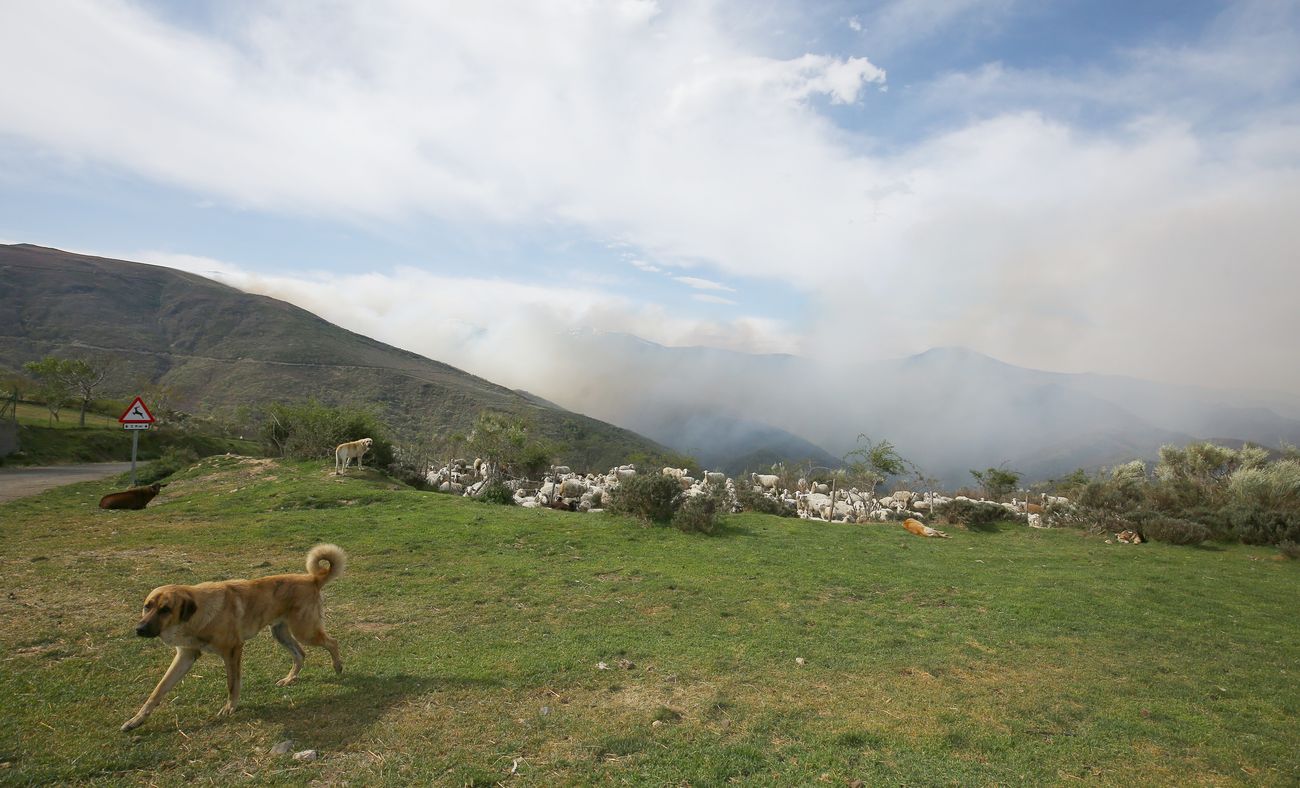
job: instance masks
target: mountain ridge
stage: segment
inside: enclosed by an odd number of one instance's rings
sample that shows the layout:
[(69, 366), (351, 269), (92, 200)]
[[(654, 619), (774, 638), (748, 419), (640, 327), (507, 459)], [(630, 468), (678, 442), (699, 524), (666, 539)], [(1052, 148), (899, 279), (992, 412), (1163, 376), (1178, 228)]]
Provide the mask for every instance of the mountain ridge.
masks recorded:
[(328, 404), (357, 404), (375, 408), (401, 441), (425, 443), (440, 435), (468, 431), (480, 409), (500, 410), (527, 419), (538, 433), (567, 447), (566, 463), (603, 470), (636, 455), (660, 458), (676, 456), (671, 450), (631, 431), (519, 395), (510, 389), (451, 366), (346, 330), (290, 303), (245, 292), (197, 275), (164, 267), (24, 245), (0, 245), (0, 326), (12, 327), (0, 335), (0, 368), (17, 372), (23, 363), (46, 355), (91, 351), (114, 360), (116, 376), (128, 385), (157, 384), (176, 389), (180, 406), (200, 413), (233, 412), (240, 406), (306, 399), (309, 394)]

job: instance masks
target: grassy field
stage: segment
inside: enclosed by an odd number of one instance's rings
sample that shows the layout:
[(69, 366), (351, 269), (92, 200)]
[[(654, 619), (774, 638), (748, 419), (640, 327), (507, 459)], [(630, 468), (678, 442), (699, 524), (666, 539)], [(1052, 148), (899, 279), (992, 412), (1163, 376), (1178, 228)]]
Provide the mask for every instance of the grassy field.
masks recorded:
[[(892, 525), (831, 525), (753, 515), (731, 517), (723, 534), (711, 538), (640, 526), (621, 517), (509, 509), (402, 488), (373, 472), (337, 480), (324, 466), (219, 457), (185, 472), (144, 512), (100, 511), (94, 502), (110, 484), (85, 484), (0, 506), (0, 713), (0, 783), (198, 784), (203, 783), (798, 785), (1070, 784), (1293, 785), (1299, 781), (1300, 562), (1279, 560), (1272, 548), (1124, 546), (1071, 531), (1039, 531), (1008, 525), (993, 533), (954, 532), (951, 540), (921, 540)], [(271, 638), (261, 635), (245, 649), (243, 700), (234, 717), (217, 718), (226, 691), (220, 659), (207, 655), (142, 728), (118, 732), (156, 683), (170, 659), (169, 648), (132, 633), (144, 595), (155, 585), (300, 570), (309, 546), (333, 540), (350, 552), (349, 573), (326, 589), (327, 628), (340, 642), (347, 671), (336, 677), (324, 651), (312, 648), (297, 686), (277, 688), (290, 660)], [(284, 739), (321, 754), (309, 764), (270, 751)]]
[[(46, 465), (95, 462), (129, 461), (131, 457), (131, 437), (113, 417), (87, 412), (86, 428), (79, 427), (79, 414), (76, 408), (66, 408), (60, 413), (60, 420), (49, 427), (48, 413), (43, 406), (19, 402), (17, 410), (19, 429), (20, 452), (0, 459), (2, 465)], [(180, 430), (170, 426), (142, 432), (139, 441), (139, 457), (145, 460), (157, 458), (170, 447), (189, 449), (200, 456), (231, 452), (248, 454), (260, 452), (258, 441), (237, 439)]]
[[(50, 418), (49, 411), (44, 406), (20, 401), (17, 405), (17, 420), (20, 425), (47, 427), (58, 429), (77, 429), (80, 425), (80, 416), (79, 405), (74, 405), (60, 409), (58, 421), (54, 421)], [(112, 428), (121, 430), (121, 426), (116, 418), (100, 413), (86, 412), (86, 427)]]

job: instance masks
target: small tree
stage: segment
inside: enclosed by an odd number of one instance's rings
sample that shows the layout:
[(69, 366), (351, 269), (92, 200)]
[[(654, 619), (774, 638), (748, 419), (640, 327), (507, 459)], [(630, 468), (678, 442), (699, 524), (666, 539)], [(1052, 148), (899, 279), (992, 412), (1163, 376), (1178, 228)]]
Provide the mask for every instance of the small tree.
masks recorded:
[(79, 426), (84, 428), (86, 412), (96, 393), (103, 384), (108, 374), (108, 367), (101, 361), (97, 366), (81, 359), (69, 359), (64, 371), (65, 378), (70, 390), (80, 399), (80, 409)]
[(72, 396), (71, 386), (65, 373), (69, 360), (53, 356), (47, 356), (39, 361), (24, 363), (24, 369), (34, 376), (37, 382), (36, 395), (43, 400), (49, 413), (49, 426), (59, 420), (58, 413)]
[(79, 426), (84, 428), (86, 411), (108, 374), (108, 367), (102, 363), (94, 365), (83, 359), (63, 358), (55, 356), (47, 356), (39, 361), (24, 363), (24, 368), (37, 377), (40, 384), (39, 393), (45, 400), (51, 415), (51, 424), (58, 419), (58, 412), (68, 400), (76, 398), (80, 400), (80, 413)]
[(475, 425), (466, 442), (469, 450), (486, 461), (489, 467), (488, 477), (490, 481), (500, 475), (503, 466), (515, 466), (523, 455), (528, 441), (528, 430), (522, 419), (502, 413), (490, 411), (482, 411), (476, 420)]
[(1021, 477), (1020, 473), (1002, 468), (995, 468), (991, 467), (983, 471), (971, 470), (971, 474), (983, 490), (986, 497), (992, 500), (997, 501), (1011, 491), (1015, 489)]
[(142, 382), (135, 387), (149, 407), (159, 424), (170, 423), (177, 420), (176, 406), (181, 394), (174, 386), (161, 383)]
[(858, 439), (859, 447), (847, 453), (843, 458), (846, 473), (851, 479), (869, 489), (873, 500), (879, 484), (890, 477), (902, 475), (914, 466), (899, 454), (890, 441), (882, 439), (879, 443), (874, 442), (864, 434), (859, 434)]

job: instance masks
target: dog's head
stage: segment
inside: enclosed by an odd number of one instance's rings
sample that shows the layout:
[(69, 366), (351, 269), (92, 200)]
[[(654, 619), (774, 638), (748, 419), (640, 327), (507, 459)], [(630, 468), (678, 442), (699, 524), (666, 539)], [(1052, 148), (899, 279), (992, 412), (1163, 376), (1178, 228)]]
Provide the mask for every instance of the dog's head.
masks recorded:
[(371, 448), (374, 442), (372, 438), (365, 438), (361, 441), (367, 449)]
[(136, 628), (137, 635), (144, 637), (157, 637), (168, 627), (188, 621), (195, 613), (197, 606), (193, 596), (188, 590), (178, 586), (163, 586), (153, 590), (146, 598), (143, 609), (141, 619)]

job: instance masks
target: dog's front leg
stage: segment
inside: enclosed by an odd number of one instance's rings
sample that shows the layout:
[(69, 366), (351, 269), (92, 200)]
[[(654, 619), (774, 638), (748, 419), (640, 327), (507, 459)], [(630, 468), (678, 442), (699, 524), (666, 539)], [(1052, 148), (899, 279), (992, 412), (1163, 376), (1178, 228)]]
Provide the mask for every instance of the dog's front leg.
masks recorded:
[(225, 662), (228, 691), (228, 698), (227, 702), (218, 713), (218, 716), (227, 716), (234, 712), (238, 704), (241, 687), (242, 653), (242, 644), (237, 644), (222, 655)]
[(201, 653), (198, 649), (181, 648), (177, 647), (173, 661), (161, 680), (137, 714), (120, 727), (123, 732), (129, 731), (139, 726), (153, 711), (165, 695), (188, 671)]

